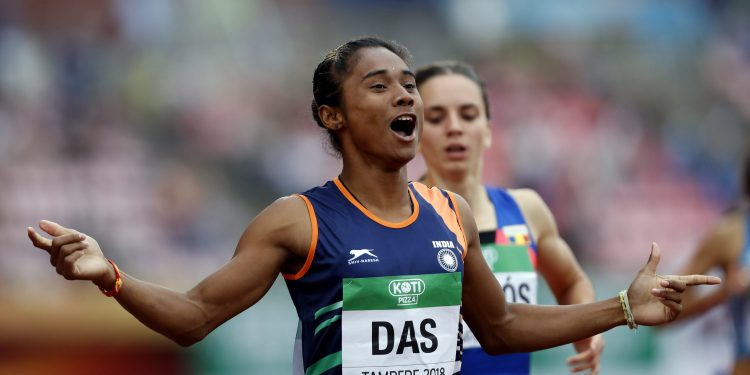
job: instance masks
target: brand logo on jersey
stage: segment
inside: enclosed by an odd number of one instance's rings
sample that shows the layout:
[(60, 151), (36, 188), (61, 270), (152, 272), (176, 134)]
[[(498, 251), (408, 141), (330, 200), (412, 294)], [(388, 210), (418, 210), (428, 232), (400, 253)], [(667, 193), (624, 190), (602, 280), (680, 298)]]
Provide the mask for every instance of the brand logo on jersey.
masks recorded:
[(388, 288), (391, 295), (397, 298), (397, 305), (401, 306), (406, 305), (414, 305), (418, 303), (418, 296), (425, 292), (425, 284), (423, 280), (419, 279), (401, 279), (399, 280), (394, 280), (390, 282)]
[(361, 263), (366, 263), (379, 262), (378, 256), (373, 253), (374, 249), (353, 249), (349, 252), (352, 257), (347, 261), (349, 265)]
[(442, 268), (449, 272), (455, 272), (458, 267), (458, 260), (456, 256), (453, 251), (444, 248), (440, 250), (437, 254), (437, 258), (438, 262)]

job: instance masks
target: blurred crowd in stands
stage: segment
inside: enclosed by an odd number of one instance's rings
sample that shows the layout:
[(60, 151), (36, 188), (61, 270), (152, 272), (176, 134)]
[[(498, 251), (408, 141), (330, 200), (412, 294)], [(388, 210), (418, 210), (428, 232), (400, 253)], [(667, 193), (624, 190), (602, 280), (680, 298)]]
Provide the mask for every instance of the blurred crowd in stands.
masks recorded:
[[(304, 190), (336, 176), (340, 163), (326, 151), (325, 137), (309, 116), (312, 70), (326, 51), (357, 35), (375, 34), (401, 42), (413, 53), (415, 66), (441, 59), (458, 59), (473, 63), (487, 83), (490, 96), (494, 141), (484, 169), (487, 182), (503, 186), (536, 188), (549, 204), (565, 237), (588, 270), (630, 273), (644, 261), (651, 241), (658, 241), (673, 267), (692, 250), (698, 238), (739, 195), (738, 166), (750, 143), (750, 4), (741, 0), (632, 1), (558, 0), (349, 1), (131, 0), (1, 0), (0, 9), (0, 301), (14, 295), (41, 296), (68, 288), (27, 240), (24, 228), (45, 217), (93, 234), (122, 268), (142, 278), (185, 289), (227, 260), (247, 222), (276, 197)], [(416, 159), (409, 173), (416, 179), (424, 167)]]

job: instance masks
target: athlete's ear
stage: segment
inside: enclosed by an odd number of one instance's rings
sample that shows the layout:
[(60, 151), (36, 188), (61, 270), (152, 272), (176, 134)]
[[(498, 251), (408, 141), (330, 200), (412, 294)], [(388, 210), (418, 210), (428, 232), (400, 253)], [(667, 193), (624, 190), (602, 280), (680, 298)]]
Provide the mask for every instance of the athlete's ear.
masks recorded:
[(485, 127), (483, 131), (483, 145), (485, 150), (489, 149), (492, 144), (492, 133), (491, 128), (489, 122)]
[(339, 130), (343, 125), (344, 120), (343, 115), (340, 109), (338, 108), (327, 105), (321, 105), (318, 110), (319, 117), (323, 123), (326, 129), (333, 130)]

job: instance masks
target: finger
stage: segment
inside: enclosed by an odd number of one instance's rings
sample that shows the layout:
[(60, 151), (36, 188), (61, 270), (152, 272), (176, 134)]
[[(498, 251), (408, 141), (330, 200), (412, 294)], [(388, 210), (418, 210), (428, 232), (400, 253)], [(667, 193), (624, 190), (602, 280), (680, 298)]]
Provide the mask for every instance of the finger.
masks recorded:
[(27, 234), (33, 245), (38, 248), (49, 252), (51, 245), (51, 240), (42, 236), (38, 233), (31, 227), (27, 227)]
[(55, 236), (59, 236), (71, 233), (77, 233), (76, 231), (62, 226), (54, 222), (46, 220), (41, 220), (39, 224), (40, 228), (50, 235)]
[(52, 248), (59, 248), (67, 244), (78, 242), (85, 240), (86, 236), (76, 232), (74, 233), (70, 233), (59, 236), (52, 239)]
[(591, 356), (591, 354), (589, 350), (570, 356), (566, 361), (567, 366), (575, 366), (580, 365), (581, 362), (587, 362)]
[(668, 300), (673, 301), (679, 304), (682, 302), (682, 293), (666, 289), (661, 289), (655, 288), (651, 291), (654, 296)]
[(594, 338), (592, 346), (594, 346), (597, 353), (599, 355), (602, 353), (606, 345), (605, 341), (601, 335), (595, 335)]
[(682, 305), (681, 304), (674, 301), (662, 298), (659, 298), (660, 302), (676, 313), (680, 313), (682, 309)]
[(648, 260), (644, 268), (646, 270), (656, 274), (656, 270), (661, 258), (661, 252), (659, 246), (653, 241), (651, 248), (651, 252)]
[(56, 265), (59, 257), (58, 253), (61, 247), (71, 243), (83, 241), (86, 237), (77, 232), (75, 233), (70, 233), (59, 236), (52, 239), (52, 244), (51, 248), (49, 252), (51, 256), (50, 262), (54, 265)]
[(671, 289), (678, 292), (684, 292), (687, 288), (687, 283), (676, 277), (667, 277), (660, 281), (660, 285), (666, 289)]
[(80, 241), (68, 244), (61, 247), (58, 253), (58, 259), (63, 259), (74, 252), (80, 250), (84, 250), (88, 248), (88, 243), (83, 241)]
[(676, 277), (681, 281), (687, 283), (687, 286), (703, 285), (714, 285), (721, 284), (722, 281), (720, 277), (701, 275), (681, 275)]
[(594, 365), (592, 363), (588, 363), (586, 364), (570, 368), (570, 371), (576, 373), (574, 372), (579, 372), (591, 369), (595, 368), (594, 367)]
[(85, 255), (83, 251), (75, 251), (64, 258), (60, 263), (56, 269), (57, 273), (62, 275), (65, 279), (70, 280), (76, 279), (78, 275), (78, 270), (76, 264), (77, 260)]

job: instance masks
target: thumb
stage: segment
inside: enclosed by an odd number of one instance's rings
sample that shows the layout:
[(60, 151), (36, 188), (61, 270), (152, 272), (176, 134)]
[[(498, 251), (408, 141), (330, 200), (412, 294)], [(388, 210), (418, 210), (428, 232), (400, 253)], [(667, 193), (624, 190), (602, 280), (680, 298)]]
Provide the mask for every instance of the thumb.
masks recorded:
[(652, 244), (650, 256), (644, 268), (646, 270), (651, 273), (655, 274), (658, 265), (660, 261), (661, 256), (661, 252), (659, 247), (654, 241)]
[(75, 233), (75, 231), (64, 227), (54, 222), (46, 220), (41, 220), (38, 226), (48, 234), (52, 236), (58, 236), (71, 233)]

